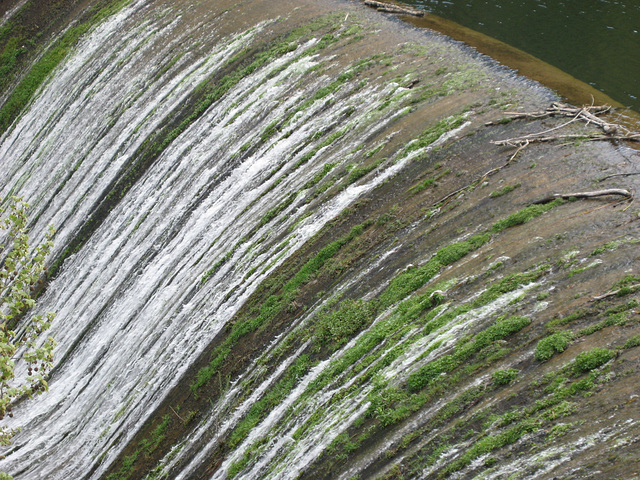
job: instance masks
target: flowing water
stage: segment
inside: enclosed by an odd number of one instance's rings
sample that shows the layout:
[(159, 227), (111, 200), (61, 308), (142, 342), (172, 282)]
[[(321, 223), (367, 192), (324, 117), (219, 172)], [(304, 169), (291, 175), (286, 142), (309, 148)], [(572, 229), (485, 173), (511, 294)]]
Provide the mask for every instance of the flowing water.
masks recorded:
[[(59, 364), (50, 383), (51, 392), (35, 407), (27, 407), (15, 416), (43, 433), (36, 438), (15, 439), (17, 467), (10, 456), (6, 467), (31, 478), (78, 478), (108, 461), (117, 451), (109, 446), (125, 443), (196, 357), (228, 321), (264, 277), (347, 206), (402, 167), (411, 157), (395, 162), (368, 181), (350, 185), (326, 200), (319, 209), (310, 210), (302, 193), (272, 220), (285, 235), (279, 237), (261, 218), (323, 169), (322, 150), (311, 163), (299, 162), (319, 143), (308, 139), (338, 123), (345, 133), (342, 142), (331, 150), (335, 170), (352, 157), (363, 127), (380, 128), (394, 120), (377, 109), (398, 86), (360, 88), (328, 106), (331, 96), (316, 102), (291, 120), (290, 135), (278, 142), (260, 144), (251, 155), (240, 155), (272, 121), (332, 80), (320, 75), (300, 88), (302, 76), (319, 65), (314, 56), (304, 53), (319, 42), (314, 38), (244, 79), (172, 143), (79, 251), (67, 260), (59, 276), (51, 284), (40, 303), (59, 314), (50, 333), (57, 339)], [(38, 240), (49, 224), (57, 225), (56, 254), (60, 252), (121, 172), (125, 163), (168, 115), (202, 82), (249, 44), (267, 25), (262, 23), (236, 36), (225, 38), (204, 56), (176, 55), (175, 50), (205, 24), (180, 25), (180, 14), (170, 9), (153, 9), (139, 0), (105, 22), (81, 42), (3, 141), (2, 196), (19, 195), (30, 204), (36, 221), (31, 232)], [(234, 253), (226, 264), (207, 276), (213, 264), (230, 252)], [(34, 456), (56, 458), (51, 464), (34, 461)], [(349, 123), (340, 122), (351, 108)]]
[[(494, 256), (505, 245), (514, 257), (530, 239), (501, 244), (495, 215), (508, 216), (517, 207), (509, 202), (484, 209), (466, 208), (460, 183), (479, 175), (505, 159), (503, 151), (487, 142), (486, 122), (499, 120), (507, 107), (545, 105), (554, 95), (443, 39), (386, 23), (380, 33), (377, 12), (349, 7), (334, 13), (329, 1), (319, 15), (273, 12), (251, 19), (215, 3), (136, 0), (90, 29), (42, 85), (24, 111), (0, 139), (0, 197), (20, 196), (31, 205), (31, 238), (42, 239), (50, 223), (57, 228), (53, 258), (64, 260), (38, 302), (40, 311), (58, 312), (50, 332), (58, 343), (48, 394), (18, 403), (8, 426), (24, 428), (5, 450), (0, 467), (20, 479), (116, 478), (293, 478), (318, 471), (330, 478), (335, 474), (321, 466), (355, 430), (378, 415), (392, 427), (368, 438), (367, 447), (345, 466), (332, 478), (350, 478), (372, 468), (381, 474), (397, 469), (384, 458), (406, 463), (432, 440), (430, 436), (397, 451), (406, 438), (438, 419), (442, 409), (468, 394), (491, 391), (488, 371), (464, 377), (431, 402), (414, 394), (412, 416), (389, 420), (387, 410), (374, 404), (389, 392), (401, 392), (432, 363), (444, 360), (478, 332), (509, 315), (546, 310), (534, 294), (553, 290), (538, 257), (518, 263), (517, 278), (495, 294), (485, 277), (500, 284), (509, 255)], [(344, 335), (342, 324), (326, 327), (337, 343), (323, 344), (322, 322), (341, 309), (367, 318)], [(212, 347), (226, 363), (196, 389), (194, 366), (207, 364)], [(636, 427), (634, 422), (599, 437), (617, 441)], [(416, 466), (415, 478), (426, 477), (442, 463)], [(521, 164), (520, 181), (531, 178), (533, 166)], [(457, 448), (440, 446), (443, 459), (456, 456)], [(532, 358), (516, 350), (513, 363)], [(409, 279), (415, 271), (425, 276), (420, 283)], [(476, 255), (491, 240), (497, 246)], [(445, 194), (456, 201), (433, 202)], [(446, 220), (459, 207), (460, 219)], [(605, 148), (597, 158), (610, 162)], [(264, 412), (254, 410), (268, 399)], [(575, 178), (576, 166), (564, 178)], [(266, 296), (256, 308), (251, 301)]]

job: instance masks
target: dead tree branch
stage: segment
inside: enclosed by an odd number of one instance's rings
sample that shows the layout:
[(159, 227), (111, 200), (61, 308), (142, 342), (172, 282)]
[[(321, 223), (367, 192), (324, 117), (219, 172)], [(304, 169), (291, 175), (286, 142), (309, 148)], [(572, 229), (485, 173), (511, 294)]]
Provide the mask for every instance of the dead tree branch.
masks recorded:
[(184, 423), (186, 423), (184, 419), (178, 414), (172, 406), (170, 406), (170, 408), (175, 415)]
[(425, 12), (418, 10), (412, 9), (389, 3), (372, 0), (364, 0), (365, 5), (375, 8), (381, 12), (389, 13), (402, 14), (423, 17)]
[(608, 179), (620, 176), (631, 176), (640, 175), (640, 172), (632, 172), (628, 173), (623, 173), (608, 175), (602, 178), (598, 179), (598, 182), (602, 182)]
[(510, 146), (515, 148), (523, 146), (526, 146), (531, 143), (542, 143), (556, 141), (577, 141), (581, 140), (588, 141), (606, 141), (615, 140), (640, 141), (640, 132), (639, 134), (625, 135), (580, 134), (569, 134), (546, 136), (536, 136), (536, 134), (530, 134), (525, 136), (512, 138), (503, 140), (491, 141), (492, 144), (503, 146)]
[[(505, 112), (512, 119), (531, 119), (535, 120), (553, 116), (571, 117), (571, 120), (546, 130), (503, 140), (490, 141), (495, 145), (512, 147), (517, 149), (510, 159), (511, 161), (524, 148), (532, 143), (541, 143), (555, 141), (574, 141), (578, 140), (591, 141), (600, 141), (623, 140), (640, 142), (640, 133), (634, 132), (621, 125), (605, 121), (597, 116), (610, 112), (611, 107), (607, 105), (599, 106), (592, 105), (579, 107), (574, 107), (570, 105), (554, 101), (546, 110), (537, 112)], [(576, 121), (581, 121), (588, 125), (592, 124), (598, 127), (603, 133), (558, 134), (548, 135), (562, 129)], [(490, 122), (486, 125), (497, 124), (501, 122)]]
[(640, 284), (634, 284), (614, 291), (608, 292), (602, 295), (593, 297), (594, 300), (598, 301), (609, 297), (616, 296), (624, 289), (634, 290), (634, 291), (640, 288)]
[(536, 201), (531, 204), (542, 204), (547, 203), (559, 198), (565, 199), (574, 198), (590, 198), (613, 195), (617, 195), (622, 196), (628, 198), (632, 198), (632, 194), (628, 190), (622, 189), (605, 189), (607, 190), (602, 190), (586, 192), (581, 192), (562, 194), (553, 194), (537, 201)]
[(590, 105), (590, 106), (575, 107), (561, 102), (553, 102), (548, 108), (543, 111), (533, 112), (505, 112), (512, 119), (539, 119), (553, 116), (580, 117), (586, 120), (589, 120), (599, 125), (600, 123), (607, 124), (596, 116), (610, 112), (611, 107), (607, 105), (599, 106)]

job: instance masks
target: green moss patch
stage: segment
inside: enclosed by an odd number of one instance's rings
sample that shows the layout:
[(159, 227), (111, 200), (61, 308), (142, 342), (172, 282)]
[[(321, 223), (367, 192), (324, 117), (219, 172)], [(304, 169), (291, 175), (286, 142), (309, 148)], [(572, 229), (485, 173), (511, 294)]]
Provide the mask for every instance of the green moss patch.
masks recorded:
[(543, 362), (551, 358), (555, 353), (559, 353), (564, 351), (572, 340), (574, 336), (569, 332), (558, 332), (541, 339), (537, 344), (534, 355), (536, 360)]

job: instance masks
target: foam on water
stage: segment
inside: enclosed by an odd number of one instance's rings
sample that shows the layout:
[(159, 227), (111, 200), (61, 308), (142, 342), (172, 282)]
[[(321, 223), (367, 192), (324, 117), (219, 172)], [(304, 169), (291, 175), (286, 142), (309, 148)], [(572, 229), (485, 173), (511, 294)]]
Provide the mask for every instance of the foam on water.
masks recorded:
[[(362, 136), (388, 125), (395, 117), (379, 113), (377, 108), (397, 86), (358, 88), (331, 105), (336, 92), (291, 119), (292, 133), (256, 145), (250, 155), (239, 155), (272, 121), (332, 80), (321, 75), (301, 87), (299, 81), (316, 63), (315, 56), (303, 54), (318, 42), (313, 38), (240, 81), (172, 142), (79, 250), (67, 259), (61, 272), (40, 299), (41, 310), (59, 313), (50, 331), (59, 343), (49, 394), (17, 407), (12, 427), (30, 426), (16, 437), (1, 468), (21, 473), (21, 478), (77, 478), (101, 475), (199, 354), (269, 273), (346, 207), (396, 173), (416, 154), (379, 167), (377, 173), (336, 192), (313, 211), (305, 200), (302, 185), (322, 169), (328, 155), (346, 162)], [(163, 15), (139, 0), (104, 22), (82, 41), (41, 90), (29, 109), (1, 139), (0, 156), (10, 160), (0, 174), (1, 196), (19, 195), (32, 205), (34, 239), (41, 239), (48, 224), (57, 226), (56, 255), (68, 243), (141, 146), (194, 90), (223, 66), (268, 24), (264, 24), (215, 43), (215, 48), (205, 56), (187, 55), (173, 63), (174, 49), (199, 27), (182, 28), (180, 15)], [(264, 241), (255, 249), (258, 239), (271, 237), (269, 225), (258, 224), (268, 211), (296, 190), (302, 193), (273, 221), (292, 228), (287, 249), (277, 255), (277, 242)], [(354, 108), (340, 145), (319, 148), (312, 160), (298, 167), (300, 158), (315, 147), (309, 140), (314, 133), (340, 123), (346, 105)], [(221, 433), (232, 427), (243, 414), (241, 408), (224, 425), (214, 412), (210, 423), (222, 424)], [(293, 396), (263, 424), (268, 429), (297, 397)], [(278, 371), (255, 389), (255, 399), (278, 377)], [(221, 413), (234, 397), (234, 388), (216, 408)], [(215, 262), (231, 252), (230, 260), (208, 274)], [(351, 418), (361, 407), (347, 408), (338, 418)], [(265, 270), (251, 271), (252, 265), (274, 259)], [(294, 455), (290, 465), (299, 465), (304, 456)], [(275, 167), (287, 175), (271, 175)], [(56, 458), (56, 462), (40, 462), (44, 457)]]

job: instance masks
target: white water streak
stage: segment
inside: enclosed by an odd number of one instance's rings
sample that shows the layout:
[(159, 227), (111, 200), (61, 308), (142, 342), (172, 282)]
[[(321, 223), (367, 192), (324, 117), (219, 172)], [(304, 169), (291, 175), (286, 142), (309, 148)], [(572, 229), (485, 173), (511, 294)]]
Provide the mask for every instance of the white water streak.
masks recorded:
[[(363, 404), (369, 389), (364, 389), (359, 399), (349, 399), (342, 403), (332, 407), (331, 426), (322, 424), (295, 444), (295, 450), (285, 455), (282, 451), (290, 442), (278, 441), (266, 456), (246, 474), (250, 478), (265, 475), (261, 468), (278, 454), (277, 462), (286, 464), (287, 475), (302, 468), (319, 455), (326, 446), (340, 433), (345, 429), (366, 409), (367, 405)], [(365, 183), (351, 185), (341, 193), (328, 201), (297, 230), (296, 242), (301, 243), (317, 231), (317, 226), (327, 221), (366, 192), (374, 188), (401, 170), (405, 165), (425, 151), (418, 150), (409, 155), (400, 159)], [(290, 407), (296, 404), (307, 386), (316, 378), (329, 363), (323, 361), (321, 369), (316, 368), (300, 382), (298, 386), (251, 434), (223, 463), (216, 472), (213, 478), (223, 478), (233, 462), (239, 460), (252, 444), (251, 440), (273, 433), (272, 429)], [(191, 461), (188, 467), (182, 470), (179, 478), (187, 478), (218, 445), (220, 436), (217, 431), (214, 436)], [(278, 429), (279, 435), (288, 439), (308, 418), (303, 418)], [(324, 393), (324, 400), (313, 406), (309, 406), (308, 411), (313, 412), (322, 405), (329, 403), (335, 392)], [(195, 437), (200, 437), (217, 422), (211, 418), (199, 431)], [(334, 361), (357, 341), (357, 336), (345, 347), (328, 361)], [(446, 139), (458, 133), (468, 126), (468, 122), (453, 131), (448, 133)], [(371, 101), (372, 92), (365, 92), (365, 96)], [(348, 145), (341, 149), (346, 152), (353, 147)], [(172, 461), (177, 462), (183, 451)], [(440, 142), (434, 142), (428, 149), (432, 148)], [(387, 119), (382, 122), (387, 124), (392, 119)], [(239, 417), (234, 415), (234, 421), (239, 421)], [(339, 389), (346, 388), (343, 384)], [(244, 410), (249, 408), (243, 405)]]
[[(16, 408), (13, 426), (28, 425), (24, 433), (17, 436), (1, 467), (24, 478), (83, 478), (100, 476), (194, 360), (268, 273), (347, 206), (397, 172), (411, 157), (348, 187), (318, 209), (292, 233), (289, 250), (267, 270), (244, 281), (251, 264), (240, 260), (251, 244), (241, 244), (230, 261), (199, 288), (204, 273), (255, 227), (261, 217), (322, 167), (332, 146), (319, 151), (314, 158), (294, 173), (292, 167), (306, 150), (295, 149), (318, 131), (340, 121), (344, 105), (319, 111), (319, 104), (292, 119), (293, 134), (261, 146), (249, 157), (233, 157), (270, 122), (331, 79), (320, 77), (293, 92), (291, 88), (314, 63), (314, 58), (296, 56), (314, 44), (313, 40), (241, 81), (174, 141), (113, 210), (79, 252), (66, 260), (63, 270), (40, 300), (41, 308), (59, 313), (51, 330), (58, 342), (56, 367), (49, 394)], [(171, 65), (174, 48), (198, 28), (179, 29), (180, 16), (156, 15), (139, 1), (108, 20), (80, 42), (77, 49), (42, 89), (25, 114), (1, 140), (0, 153), (6, 166), (1, 174), (2, 195), (17, 194), (33, 205), (35, 238), (41, 238), (47, 224), (58, 226), (57, 252), (68, 242), (140, 146), (196, 88), (257, 35), (260, 28), (217, 43), (215, 49), (202, 59), (185, 56), (159, 78), (163, 65)], [(359, 129), (377, 119), (379, 129), (394, 119), (375, 112), (387, 92), (383, 89), (365, 88), (347, 99), (357, 111), (339, 149), (331, 154), (345, 160), (358, 141)], [(301, 197), (275, 220), (291, 226), (305, 208)], [(269, 172), (284, 161), (292, 173), (276, 186), (277, 176), (269, 178)], [(273, 258), (276, 246), (268, 242), (253, 262)], [(270, 232), (267, 224), (256, 233), (256, 239)], [(140, 21), (138, 14), (152, 19)], [(129, 28), (135, 21), (141, 28)]]
[[(90, 473), (91, 464), (101, 460), (110, 445), (121, 445), (161, 400), (162, 395), (188, 366), (184, 358), (193, 358), (206, 342), (207, 337), (199, 333), (203, 326), (187, 320), (193, 306), (187, 301), (200, 272), (196, 272), (176, 283), (171, 271), (182, 271), (193, 260), (185, 247), (201, 235), (197, 229), (187, 230), (170, 238), (173, 225), (180, 223), (189, 210), (189, 182), (186, 174), (168, 195), (160, 187), (170, 167), (176, 164), (162, 162), (132, 191), (79, 253), (67, 261), (61, 275), (52, 283), (41, 300), (42, 308), (59, 313), (51, 331), (59, 343), (56, 353), (59, 365), (51, 381), (51, 393), (16, 410), (14, 425), (27, 425), (37, 436), (17, 435), (13, 447), (20, 455), (9, 455), (3, 466), (8, 470), (27, 469), (22, 478), (79, 478)], [(5, 160), (12, 159), (13, 168), (3, 169), (5, 190), (22, 196), (39, 210), (41, 226), (51, 222), (60, 227), (57, 240), (69, 238), (97, 198), (143, 139), (204, 78), (240, 48), (249, 37), (245, 34), (224, 44), (207, 58), (199, 59), (166, 82), (153, 82), (157, 68), (137, 69), (163, 35), (170, 35), (174, 24), (150, 25), (117, 37), (136, 5), (107, 21), (81, 44), (77, 51), (46, 86), (22, 120), (3, 140), (0, 151)], [(96, 142), (110, 120), (109, 115), (95, 115), (99, 104), (102, 109), (122, 109), (109, 133)], [(40, 463), (36, 459), (47, 455), (57, 462)], [(68, 180), (61, 189), (53, 196), (62, 177)], [(135, 119), (145, 119), (145, 124), (136, 130)], [(201, 311), (201, 322), (206, 321), (207, 312)], [(117, 447), (109, 452), (111, 457), (117, 453)], [(162, 65), (161, 59), (148, 65)]]
[(17, 12), (26, 4), (28, 0), (20, 0), (17, 4), (6, 12), (0, 20), (0, 27), (4, 26), (5, 23)]

